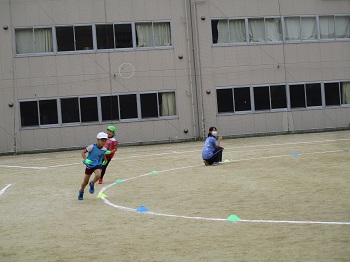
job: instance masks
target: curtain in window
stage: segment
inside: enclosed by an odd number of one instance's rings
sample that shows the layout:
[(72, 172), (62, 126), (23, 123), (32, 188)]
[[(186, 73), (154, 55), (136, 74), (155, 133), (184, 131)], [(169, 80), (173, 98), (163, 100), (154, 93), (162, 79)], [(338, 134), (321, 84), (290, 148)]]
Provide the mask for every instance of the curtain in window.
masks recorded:
[(319, 17), (320, 31), (320, 38), (323, 39), (330, 39), (335, 38), (335, 29), (334, 20), (334, 16), (321, 16)]
[(312, 40), (317, 39), (317, 30), (316, 17), (301, 17), (301, 39), (304, 40)]
[(248, 20), (249, 34), (249, 38), (250, 42), (265, 42), (265, 32), (264, 19), (250, 19)]
[(342, 104), (350, 104), (350, 82), (345, 82), (341, 83), (341, 90)]
[(155, 23), (153, 24), (154, 34), (154, 46), (169, 46), (171, 45), (171, 41), (170, 24), (169, 22), (165, 23)]
[(176, 115), (176, 108), (175, 97), (175, 93), (171, 92), (166, 92), (168, 93), (162, 93), (161, 95), (162, 99), (161, 112), (161, 116), (171, 116)]
[(34, 48), (33, 29), (31, 28), (29, 29), (16, 29), (15, 33), (16, 43), (16, 52), (17, 54), (34, 53)]
[(217, 43), (229, 43), (229, 40), (230, 34), (228, 26), (228, 20), (219, 20), (217, 25), (218, 37)]
[(143, 23), (141, 24), (136, 24), (137, 41), (137, 47), (152, 47), (153, 45), (153, 35), (152, 24), (150, 23)]
[(239, 43), (246, 42), (246, 33), (245, 24), (245, 20), (231, 20), (229, 21), (230, 37), (230, 42), (233, 43)]
[(300, 18), (298, 17), (288, 17), (284, 19), (285, 23), (285, 37), (286, 41), (293, 40), (299, 40), (300, 38)]
[(37, 28), (39, 29), (34, 29), (35, 47), (35, 51), (36, 53), (47, 52), (51, 52), (53, 51), (52, 38), (52, 33), (51, 28)]
[(350, 16), (336, 16), (335, 19), (335, 26), (336, 32), (335, 30), (336, 38), (350, 38)]
[(266, 41), (270, 42), (273, 41), (282, 41), (282, 35), (281, 20), (278, 18), (267, 18), (266, 20), (265, 18), (266, 36)]

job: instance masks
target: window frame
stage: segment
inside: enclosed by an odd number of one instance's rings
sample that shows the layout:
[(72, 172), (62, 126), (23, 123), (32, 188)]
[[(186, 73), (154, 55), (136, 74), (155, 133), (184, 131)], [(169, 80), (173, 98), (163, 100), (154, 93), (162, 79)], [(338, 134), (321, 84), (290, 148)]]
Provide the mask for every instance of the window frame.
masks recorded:
[[(173, 47), (173, 38), (172, 21), (170, 20), (153, 20), (151, 21), (134, 21), (133, 24), (133, 43), (134, 49), (139, 50), (145, 50), (164, 49), (172, 49)], [(156, 24), (161, 23), (169, 23), (170, 37), (171, 44), (168, 46), (155, 46), (155, 37), (154, 26), (155, 22)], [(137, 43), (137, 28), (135, 27), (139, 24), (151, 24), (152, 26), (152, 46), (144, 46), (146, 47), (138, 46)]]

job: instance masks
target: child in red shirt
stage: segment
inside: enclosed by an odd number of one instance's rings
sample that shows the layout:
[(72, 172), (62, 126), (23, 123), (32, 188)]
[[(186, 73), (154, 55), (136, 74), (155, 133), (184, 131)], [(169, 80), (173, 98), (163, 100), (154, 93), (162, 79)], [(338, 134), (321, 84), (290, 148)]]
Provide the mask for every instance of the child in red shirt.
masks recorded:
[(115, 138), (115, 136), (116, 128), (113, 126), (108, 126), (107, 130), (108, 138), (106, 143), (104, 147), (107, 149), (105, 156), (107, 160), (103, 161), (102, 168), (102, 170), (100, 178), (98, 182), (100, 184), (104, 183), (103, 182), (103, 178), (106, 171), (108, 165), (114, 156), (117, 149), (118, 142)]

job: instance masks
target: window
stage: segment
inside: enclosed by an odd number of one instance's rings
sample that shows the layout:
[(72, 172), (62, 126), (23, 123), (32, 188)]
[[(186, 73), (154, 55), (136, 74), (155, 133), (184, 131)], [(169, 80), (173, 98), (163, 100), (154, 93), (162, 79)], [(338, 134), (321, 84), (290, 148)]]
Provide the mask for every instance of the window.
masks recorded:
[(80, 122), (79, 104), (78, 99), (79, 98), (62, 98), (61, 101), (61, 107), (62, 123), (71, 123)]
[(317, 38), (317, 28), (316, 17), (301, 17), (301, 40), (316, 40)]
[(316, 17), (286, 17), (285, 19), (284, 17), (285, 27), (285, 40), (287, 41), (300, 40), (313, 40), (317, 39), (317, 28)]
[(334, 16), (320, 16), (319, 18), (320, 36), (321, 39), (334, 39), (335, 37), (335, 27)]
[(267, 86), (263, 86), (261, 87), (255, 87), (253, 88), (254, 96), (255, 111), (264, 110), (269, 110), (270, 108), (270, 102), (269, 87)]
[(335, 34), (336, 38), (350, 38), (350, 16), (335, 16)]
[(153, 22), (151, 23), (136, 23), (136, 37), (137, 47), (151, 47), (168, 46), (172, 46), (171, 39), (170, 26), (170, 22)]
[(340, 83), (341, 97), (341, 104), (350, 104), (350, 82), (342, 82)]
[(133, 46), (132, 29), (131, 24), (115, 24), (114, 26), (115, 34), (115, 38), (116, 48), (132, 48)]
[(61, 27), (56, 27), (56, 32), (57, 44), (58, 52), (68, 51), (89, 50), (93, 50), (93, 45), (92, 26), (65, 26)]
[(102, 117), (102, 121), (113, 120), (119, 120), (119, 109), (118, 96), (116, 95), (114, 96), (105, 96), (101, 97), (101, 101)]
[(325, 100), (326, 106), (331, 106), (340, 105), (340, 100), (339, 83), (337, 82), (335, 83), (326, 83), (324, 84), (325, 94)]
[(20, 108), (21, 122), (21, 126), (24, 127), (37, 126), (39, 125), (38, 108), (38, 102), (36, 101), (29, 101), (27, 102), (20, 102)]
[(91, 122), (98, 121), (98, 113), (97, 98), (95, 97), (83, 97), (85, 98), (80, 98), (80, 106), (81, 118), (81, 122)]
[(114, 38), (113, 25), (111, 24), (107, 24), (105, 25), (96, 25), (96, 33), (97, 45), (97, 49), (114, 49)]
[(302, 84), (297, 84), (295, 85), (291, 85), (289, 86), (290, 96), (291, 108), (306, 108), (305, 94), (304, 85)]
[(249, 20), (248, 18), (249, 37), (249, 41), (252, 42), (265, 42), (265, 34), (264, 19), (262, 18), (250, 18)]
[(320, 106), (322, 106), (321, 90), (321, 86), (320, 83), (313, 83), (311, 84), (307, 84), (305, 85), (306, 91), (307, 103), (307, 107)]
[(164, 117), (165, 116), (175, 116), (176, 114), (176, 105), (175, 92), (160, 92), (162, 93), (158, 93), (158, 97), (159, 107), (160, 116)]
[(39, 103), (40, 124), (41, 125), (58, 124), (58, 117), (57, 104), (57, 100), (55, 99), (51, 99), (53, 100), (40, 100)]
[(230, 89), (217, 89), (216, 91), (217, 95), (217, 99), (218, 113), (232, 113), (234, 112), (233, 99), (233, 93), (232, 88), (228, 88)]
[(239, 88), (234, 88), (234, 96), (235, 112), (240, 111), (250, 111), (251, 109), (250, 89), (249, 87), (241, 87)]
[(287, 108), (286, 88), (285, 86), (286, 85), (279, 85), (275, 86), (271, 86), (270, 88), (271, 104), (271, 108), (274, 109), (278, 109)]
[(279, 18), (265, 18), (265, 23), (266, 39), (265, 37), (266, 42), (273, 42), (282, 41), (282, 28), (281, 19)]
[(232, 43), (242, 43), (246, 42), (246, 35), (245, 20), (243, 19), (236, 19), (232, 20), (213, 20), (211, 21), (212, 27), (212, 36), (213, 44)]
[(158, 117), (158, 110), (157, 93), (149, 93), (147, 94), (142, 94), (140, 95), (141, 107), (141, 118), (149, 118)]
[(27, 28), (25, 29), (15, 29), (16, 47), (16, 54), (20, 54), (39, 53), (53, 52), (52, 29), (53, 28)]
[(129, 119), (138, 118), (137, 107), (137, 103), (136, 94), (131, 94), (127, 95), (119, 95), (120, 107), (120, 118), (123, 119)]

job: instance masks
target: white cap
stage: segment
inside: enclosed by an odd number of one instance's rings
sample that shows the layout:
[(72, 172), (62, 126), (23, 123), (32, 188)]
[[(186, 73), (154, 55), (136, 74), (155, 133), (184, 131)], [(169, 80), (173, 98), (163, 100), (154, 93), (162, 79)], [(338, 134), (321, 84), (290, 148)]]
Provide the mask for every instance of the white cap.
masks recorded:
[(102, 132), (101, 132), (97, 134), (97, 139), (108, 139), (108, 135), (106, 133)]

